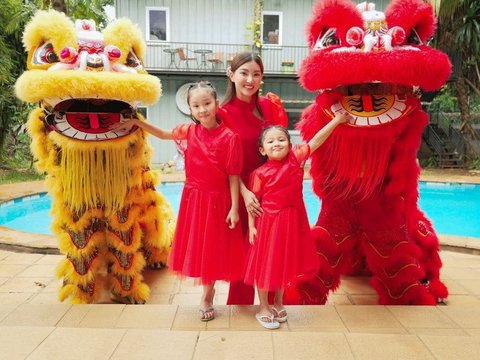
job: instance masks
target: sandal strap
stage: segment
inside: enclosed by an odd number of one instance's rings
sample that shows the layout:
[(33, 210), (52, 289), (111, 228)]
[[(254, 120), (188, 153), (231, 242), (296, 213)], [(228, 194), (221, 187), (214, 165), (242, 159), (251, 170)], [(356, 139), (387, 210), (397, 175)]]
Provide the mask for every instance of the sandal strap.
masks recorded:
[(274, 321), (274, 316), (273, 314), (269, 316), (267, 315), (259, 315), (258, 317), (261, 321), (266, 322), (273, 323)]
[(283, 313), (283, 316), (287, 315), (287, 311), (286, 308), (281, 308), (283, 309), (278, 310), (274, 307), (272, 307), (272, 311), (276, 317), (283, 317), (281, 316)]

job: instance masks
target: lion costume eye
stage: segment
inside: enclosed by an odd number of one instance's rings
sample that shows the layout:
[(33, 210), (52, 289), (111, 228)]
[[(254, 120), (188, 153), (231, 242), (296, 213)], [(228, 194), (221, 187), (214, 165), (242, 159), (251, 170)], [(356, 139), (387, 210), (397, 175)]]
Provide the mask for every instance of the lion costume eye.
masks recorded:
[(324, 34), (320, 34), (314, 47), (313, 50), (318, 50), (330, 47), (336, 45), (340, 45), (340, 41), (337, 36), (336, 33), (336, 29), (334, 28), (329, 28)]
[(415, 29), (412, 29), (407, 39), (407, 44), (418, 45), (423, 45), (423, 43), (420, 37), (416, 31)]
[(35, 50), (31, 60), (33, 65), (48, 65), (53, 64), (59, 61), (59, 59), (53, 48), (53, 45), (50, 43), (46, 43), (40, 46)]
[(143, 66), (141, 62), (138, 58), (133, 52), (129, 52), (126, 59), (126, 66), (139, 70), (143, 69)]

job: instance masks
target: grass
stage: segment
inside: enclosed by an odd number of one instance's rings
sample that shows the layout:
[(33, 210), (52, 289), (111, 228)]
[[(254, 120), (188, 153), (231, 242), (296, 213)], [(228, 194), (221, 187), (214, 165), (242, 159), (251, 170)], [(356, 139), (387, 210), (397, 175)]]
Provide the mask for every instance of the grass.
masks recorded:
[(8, 169), (0, 169), (0, 185), (5, 184), (9, 184), (13, 183), (29, 181), (40, 180), (44, 179), (44, 175), (37, 173), (35, 169), (14, 169), (16, 170)]

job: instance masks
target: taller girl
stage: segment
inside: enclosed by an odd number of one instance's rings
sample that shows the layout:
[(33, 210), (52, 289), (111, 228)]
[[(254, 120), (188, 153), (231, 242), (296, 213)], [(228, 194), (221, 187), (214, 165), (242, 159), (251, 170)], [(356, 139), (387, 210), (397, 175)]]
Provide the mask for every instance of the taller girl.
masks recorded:
[[(265, 162), (264, 158), (259, 154), (257, 143), (263, 129), (272, 125), (280, 125), (286, 128), (288, 121), (287, 115), (278, 96), (269, 93), (264, 97), (259, 95), (260, 86), (263, 78), (264, 68), (262, 60), (258, 54), (248, 52), (235, 55), (227, 72), (227, 89), (225, 97), (221, 105), (230, 115), (225, 121), (225, 125), (239, 135), (243, 150), (243, 169), (241, 173), (240, 189), (243, 200), (239, 207), (240, 218), (245, 242), (245, 254), (249, 249), (248, 236), (248, 216), (247, 211), (253, 215), (259, 215), (262, 211), (259, 201), (247, 187), (251, 172)], [(227, 304), (254, 304), (254, 288), (240, 281), (231, 283)]]

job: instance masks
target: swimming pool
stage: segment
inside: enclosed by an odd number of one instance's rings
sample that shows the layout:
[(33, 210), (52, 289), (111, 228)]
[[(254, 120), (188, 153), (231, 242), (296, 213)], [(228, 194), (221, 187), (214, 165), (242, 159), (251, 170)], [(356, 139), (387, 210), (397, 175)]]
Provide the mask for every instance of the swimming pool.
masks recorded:
[[(480, 238), (480, 185), (439, 183), (431, 182), (420, 182), (420, 193), (419, 206), (427, 215), (433, 223), (437, 233), (443, 234), (475, 237)], [(0, 225), (23, 231), (45, 234), (51, 234), (49, 212), (52, 199), (46, 193), (13, 200), (0, 205)], [(311, 180), (304, 180), (304, 196), (310, 223), (315, 223), (320, 207), (320, 200), (313, 194)], [(178, 209), (183, 183), (166, 183), (158, 186), (158, 190), (164, 194), (170, 202), (176, 212)]]

